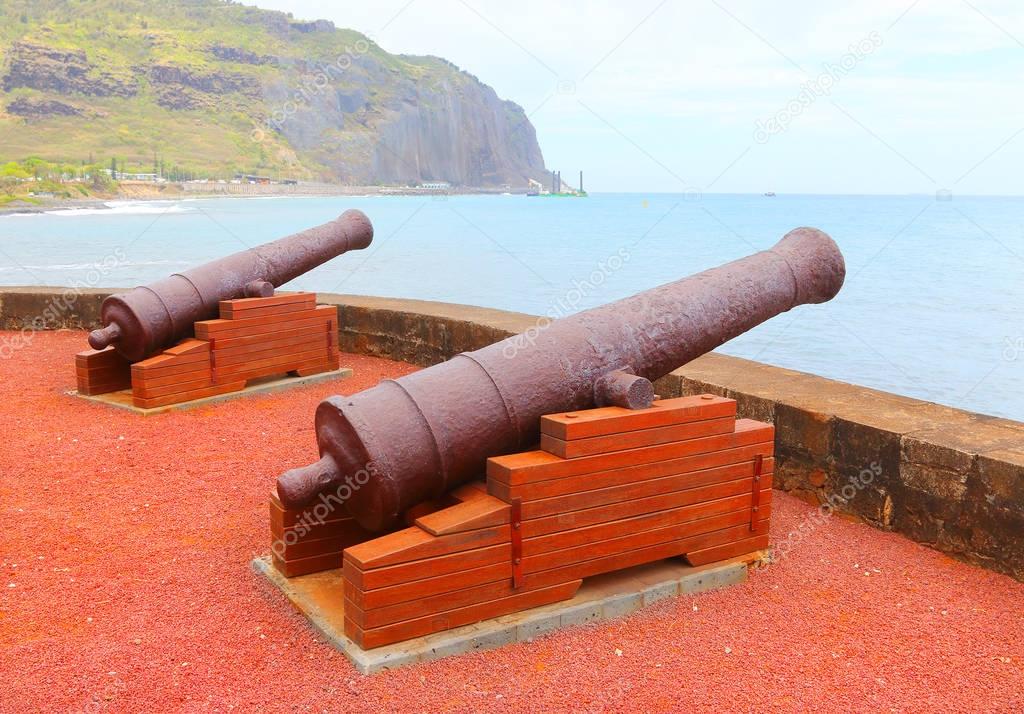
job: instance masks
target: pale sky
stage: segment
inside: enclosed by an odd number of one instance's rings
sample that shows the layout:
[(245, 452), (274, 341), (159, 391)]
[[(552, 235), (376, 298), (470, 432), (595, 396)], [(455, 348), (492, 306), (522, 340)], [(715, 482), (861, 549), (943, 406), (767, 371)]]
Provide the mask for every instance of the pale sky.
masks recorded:
[(389, 52), (444, 56), (525, 108), (535, 127), (547, 166), (572, 181), (582, 168), (588, 188), (595, 191), (680, 192), (890, 193), (1019, 194), (1024, 192), (1024, 4), (1010, 0), (826, 0), (768, 3), (757, 0), (654, 0), (563, 2), (548, 0), (387, 0), (332, 2), (327, 0), (257, 0), (249, 4), (292, 12), (298, 19), (324, 18), (367, 34)]

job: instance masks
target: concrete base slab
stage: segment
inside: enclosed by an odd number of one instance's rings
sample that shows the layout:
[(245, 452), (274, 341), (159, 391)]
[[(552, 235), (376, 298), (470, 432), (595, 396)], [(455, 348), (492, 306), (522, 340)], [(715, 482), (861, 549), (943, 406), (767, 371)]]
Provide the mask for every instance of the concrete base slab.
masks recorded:
[(152, 415), (174, 410), (188, 409), (242, 397), (275, 392), (295, 387), (351, 376), (354, 372), (349, 368), (341, 368), (337, 370), (302, 377), (296, 376), (270, 377), (252, 380), (244, 389), (238, 391), (152, 408), (140, 408), (133, 405), (132, 391), (128, 389), (96, 395), (83, 395), (74, 390), (68, 393), (74, 397), (134, 412), (143, 415)]
[(370, 650), (363, 649), (344, 635), (344, 604), (342, 571), (338, 569), (287, 579), (274, 568), (269, 556), (254, 559), (251, 567), (275, 585), (328, 641), (347, 656), (361, 673), (367, 674), (532, 639), (564, 627), (621, 617), (659, 600), (683, 594), (694, 594), (746, 581), (749, 564), (764, 559), (767, 552), (759, 551), (748, 555), (700, 567), (692, 567), (677, 559), (668, 559), (586, 579), (573, 599)]

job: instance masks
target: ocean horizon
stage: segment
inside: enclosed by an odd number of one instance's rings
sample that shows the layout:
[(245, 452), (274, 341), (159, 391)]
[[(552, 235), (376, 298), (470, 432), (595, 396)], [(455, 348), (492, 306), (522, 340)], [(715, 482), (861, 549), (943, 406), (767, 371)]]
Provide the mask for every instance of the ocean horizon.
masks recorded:
[(286, 288), (462, 303), (556, 317), (603, 304), (767, 248), (797, 226), (814, 226), (833, 236), (847, 260), (847, 284), (830, 304), (798, 307), (721, 346), (720, 352), (982, 413), (1024, 420), (1024, 321), (1018, 308), (1024, 301), (1024, 223), (1024, 196), (906, 195), (592, 193), (585, 199), (501, 195), (188, 198), (156, 201), (112, 201), (109, 208), (85, 208), (0, 216), (0, 284), (93, 287), (130, 287), (328, 221), (347, 208), (363, 209), (375, 225), (375, 241), (368, 249), (344, 255), (290, 283)]

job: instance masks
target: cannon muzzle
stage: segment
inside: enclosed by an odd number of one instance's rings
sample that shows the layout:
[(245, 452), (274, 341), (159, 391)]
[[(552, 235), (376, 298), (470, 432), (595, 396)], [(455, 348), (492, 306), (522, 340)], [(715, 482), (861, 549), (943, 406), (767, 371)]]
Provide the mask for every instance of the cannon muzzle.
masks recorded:
[(315, 419), (320, 461), (279, 476), (277, 492), (285, 507), (303, 507), (322, 494), (335, 490), (349, 512), (363, 527), (377, 532), (394, 524), (406, 509), (483, 474), (487, 458), (527, 448), (538, 440), (539, 418), (544, 414), (588, 408), (600, 402), (632, 407), (648, 405), (653, 392), (646, 384), (772, 317), (801, 304), (825, 302), (837, 294), (845, 278), (845, 263), (837, 246), (824, 232), (811, 228), (797, 228), (771, 249), (549, 324), (395, 380), (388, 380), (354, 395), (329, 397), (317, 407)]
[(170, 276), (154, 283), (106, 298), (101, 307), (101, 321), (105, 326), (90, 333), (89, 344), (96, 350), (111, 345), (129, 361), (138, 361), (192, 334), (194, 322), (217, 317), (219, 301), (247, 297), (265, 297), (273, 294), (274, 289), (343, 253), (367, 247), (372, 241), (373, 229), (369, 220), (360, 210), (347, 210), (333, 221), (211, 262)]

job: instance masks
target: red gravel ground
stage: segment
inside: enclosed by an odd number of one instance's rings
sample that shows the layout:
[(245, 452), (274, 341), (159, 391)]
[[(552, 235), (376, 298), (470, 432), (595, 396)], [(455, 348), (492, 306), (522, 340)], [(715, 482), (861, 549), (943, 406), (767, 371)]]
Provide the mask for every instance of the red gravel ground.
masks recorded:
[[(0, 571), (0, 711), (128, 711), (639, 711), (850, 711), (1022, 711), (1024, 702), (1024, 583), (959, 563), (898, 536), (832, 517), (815, 528), (775, 564), (754, 573), (748, 583), (719, 592), (668, 601), (625, 619), (566, 630), (528, 643), (363, 678), (248, 566), (252, 556), (269, 552), (266, 495), (279, 471), (315, 458), (312, 412), (319, 399), (338, 391), (355, 391), (414, 368), (360, 356), (346, 356), (355, 378), (147, 418), (66, 397), (73, 384), (73, 353), (85, 347), (82, 333), (43, 333), (1, 363), (0, 515), (3, 531)], [(811, 523), (813, 508), (777, 492), (773, 538), (778, 543), (801, 523)]]

